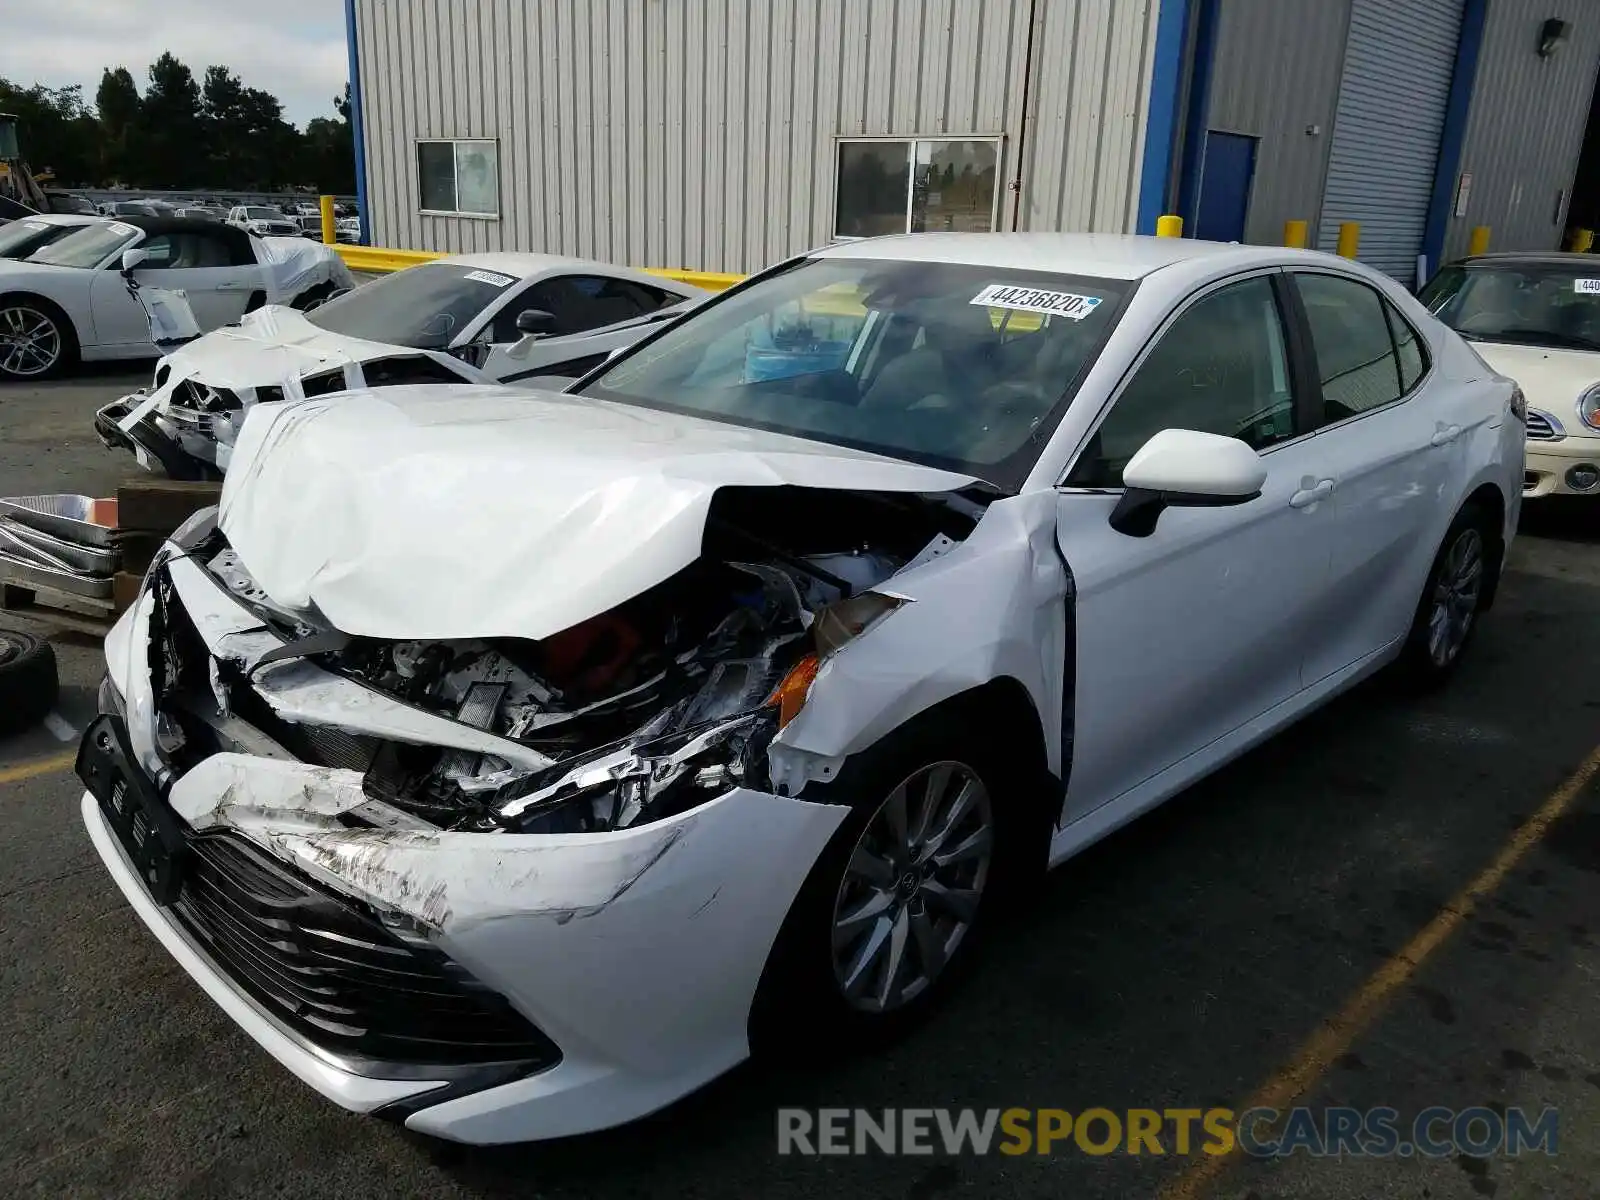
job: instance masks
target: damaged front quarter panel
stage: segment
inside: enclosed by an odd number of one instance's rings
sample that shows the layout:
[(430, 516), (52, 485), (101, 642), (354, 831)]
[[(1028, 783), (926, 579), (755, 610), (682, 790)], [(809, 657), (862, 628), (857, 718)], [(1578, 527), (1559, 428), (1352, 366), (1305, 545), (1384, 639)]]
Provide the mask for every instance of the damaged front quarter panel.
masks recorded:
[(880, 624), (824, 661), (799, 714), (777, 737), (770, 750), (772, 782), (787, 794), (798, 794), (808, 781), (832, 779), (849, 757), (936, 704), (999, 679), (1015, 679), (1031, 697), (1045, 740), (1045, 761), (1052, 774), (1063, 775), (1062, 712), (1071, 580), (1055, 545), (1057, 502), (1052, 491), (1006, 497), (992, 503), (971, 534), (956, 548), (878, 584), (876, 591), (907, 601)]

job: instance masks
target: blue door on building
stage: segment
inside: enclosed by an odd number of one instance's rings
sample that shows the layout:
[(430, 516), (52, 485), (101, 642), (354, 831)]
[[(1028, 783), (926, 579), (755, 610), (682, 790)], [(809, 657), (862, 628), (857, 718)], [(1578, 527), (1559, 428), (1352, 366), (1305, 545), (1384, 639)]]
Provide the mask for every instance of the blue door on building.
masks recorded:
[(1201, 170), (1200, 193), (1197, 206), (1194, 235), (1198, 239), (1227, 242), (1243, 241), (1255, 161), (1257, 140), (1253, 137), (1208, 130)]

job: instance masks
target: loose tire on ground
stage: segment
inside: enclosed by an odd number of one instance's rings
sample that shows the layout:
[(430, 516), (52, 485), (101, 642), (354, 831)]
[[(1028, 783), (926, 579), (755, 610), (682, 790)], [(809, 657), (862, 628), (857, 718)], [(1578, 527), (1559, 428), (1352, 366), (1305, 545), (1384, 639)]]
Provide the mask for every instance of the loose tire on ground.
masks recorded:
[(47, 641), (29, 634), (0, 630), (0, 733), (12, 733), (32, 726), (54, 709), (58, 698), (59, 686), (55, 653)]

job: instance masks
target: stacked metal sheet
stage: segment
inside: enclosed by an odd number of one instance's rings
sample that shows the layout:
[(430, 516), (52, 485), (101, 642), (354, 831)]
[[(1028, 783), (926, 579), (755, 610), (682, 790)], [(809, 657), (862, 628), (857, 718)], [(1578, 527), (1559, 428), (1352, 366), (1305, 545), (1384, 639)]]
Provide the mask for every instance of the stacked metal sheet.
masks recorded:
[(118, 558), (113, 529), (93, 522), (95, 501), (90, 497), (68, 494), (0, 498), (0, 579), (22, 588), (45, 588), (92, 599), (110, 599)]

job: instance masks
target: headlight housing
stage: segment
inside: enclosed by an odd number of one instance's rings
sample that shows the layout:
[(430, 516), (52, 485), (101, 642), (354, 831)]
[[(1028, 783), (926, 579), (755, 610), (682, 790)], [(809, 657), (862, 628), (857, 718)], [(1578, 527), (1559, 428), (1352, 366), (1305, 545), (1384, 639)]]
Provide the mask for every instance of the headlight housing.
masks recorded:
[(1584, 424), (1593, 429), (1600, 429), (1600, 383), (1591, 387), (1579, 397), (1577, 405), (1578, 413)]

